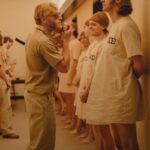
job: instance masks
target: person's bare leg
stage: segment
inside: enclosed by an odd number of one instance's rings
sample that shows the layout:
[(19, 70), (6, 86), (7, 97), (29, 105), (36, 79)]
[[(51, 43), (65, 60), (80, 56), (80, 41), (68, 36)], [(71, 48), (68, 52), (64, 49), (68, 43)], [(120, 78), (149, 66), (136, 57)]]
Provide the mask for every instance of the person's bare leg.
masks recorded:
[(80, 119), (76, 116), (76, 121), (75, 128), (69, 133), (74, 134), (80, 134), (82, 131), (82, 120)]
[(83, 140), (83, 143), (91, 143), (94, 139), (94, 137), (92, 127), (91, 125), (87, 125), (90, 127), (88, 129), (88, 133), (87, 138), (86, 136)]
[(77, 122), (76, 129), (77, 127), (77, 132), (80, 133), (82, 126), (82, 120), (77, 117)]
[(61, 94), (61, 93), (56, 90), (55, 93), (56, 96), (60, 103), (60, 107), (61, 111), (60, 109), (60, 114), (64, 115), (62, 114), (64, 114), (66, 110), (64, 109), (66, 109), (66, 105)]
[[(81, 133), (79, 137), (82, 138), (86, 138), (88, 135), (89, 130), (89, 126), (84, 122), (85, 126), (84, 124), (85, 128), (85, 129), (83, 133)], [(82, 119), (82, 121), (83, 121), (83, 120)]]
[(123, 150), (122, 146), (121, 145), (121, 141), (118, 129), (116, 125), (117, 124), (111, 124), (111, 130), (112, 128), (111, 132), (112, 130), (112, 134), (114, 141), (114, 142), (118, 150)]
[(104, 150), (115, 150), (115, 147), (113, 139), (111, 134), (109, 125), (100, 125), (100, 133), (101, 133), (104, 146)]
[(116, 127), (119, 135), (121, 144), (120, 144), (122, 148), (121, 150), (139, 150), (137, 139), (136, 130), (136, 125), (134, 124), (115, 124)]
[(74, 103), (75, 95), (76, 94), (72, 93), (69, 95), (70, 99), (69, 97), (70, 101), (69, 105), (70, 109), (70, 111), (71, 123), (69, 127), (68, 125), (68, 129), (74, 130), (73, 129), (75, 128), (76, 124), (76, 119), (75, 112), (75, 108)]
[(93, 132), (96, 143), (98, 150), (104, 150), (104, 146), (101, 134), (100, 127), (101, 126), (96, 125), (92, 125)]
[(71, 129), (74, 129), (75, 128), (77, 123), (77, 119), (75, 115), (75, 109), (76, 109), (74, 105), (75, 95), (74, 93), (72, 96), (71, 102), (71, 106), (69, 107), (71, 107), (71, 111), (72, 123)]
[(66, 105), (66, 112), (65, 117), (61, 120), (64, 121), (65, 124), (69, 124), (71, 121), (69, 110), (69, 106), (68, 93), (62, 93), (61, 91), (61, 95)]
[(73, 93), (67, 93), (66, 95), (66, 99), (68, 106), (68, 115), (71, 121), (71, 124), (66, 126), (65, 128), (68, 129), (73, 129), (74, 125), (74, 120), (75, 112), (74, 108), (75, 109), (73, 105), (74, 103), (75, 94)]

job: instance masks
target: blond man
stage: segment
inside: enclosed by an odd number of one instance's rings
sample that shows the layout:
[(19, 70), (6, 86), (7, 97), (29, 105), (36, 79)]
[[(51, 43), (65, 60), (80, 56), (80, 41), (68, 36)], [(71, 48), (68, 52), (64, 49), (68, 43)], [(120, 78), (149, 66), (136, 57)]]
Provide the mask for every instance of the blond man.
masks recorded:
[(59, 54), (53, 38), (53, 32), (57, 31), (62, 30), (62, 24), (60, 15), (56, 6), (52, 3), (43, 3), (38, 5), (35, 9), (34, 18), (37, 26), (34, 32), (30, 34), (26, 42), (26, 57), (28, 70), (27, 74), (26, 85), (26, 92), (27, 90), (26, 98), (27, 106), (29, 111), (30, 117), (29, 119), (30, 123), (30, 142), (28, 150), (54, 150), (55, 144), (55, 129), (56, 127), (54, 109), (54, 99), (52, 94), (54, 89), (54, 85), (56, 77), (56, 71), (63, 72), (67, 72), (69, 61), (68, 43), (71, 35), (70, 31), (66, 31), (63, 36), (63, 55)]

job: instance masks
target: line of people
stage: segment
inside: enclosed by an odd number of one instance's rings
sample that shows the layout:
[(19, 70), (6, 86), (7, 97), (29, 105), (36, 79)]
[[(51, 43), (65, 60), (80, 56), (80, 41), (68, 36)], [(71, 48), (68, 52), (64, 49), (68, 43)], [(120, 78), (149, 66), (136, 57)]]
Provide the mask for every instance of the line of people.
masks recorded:
[[(135, 123), (143, 114), (143, 109), (139, 112), (138, 106), (143, 106), (140, 87), (138, 80), (144, 70), (144, 63), (140, 45), (140, 35), (137, 26), (128, 15), (132, 12), (132, 9), (130, 1), (126, 2), (125, 4), (121, 3), (122, 5), (120, 15), (116, 10), (115, 15), (110, 13), (118, 7), (114, 3), (109, 5), (115, 7), (110, 10), (105, 1), (103, 2), (104, 8), (109, 14), (113, 22), (108, 32), (109, 20), (105, 12), (96, 12), (91, 18), (85, 22), (84, 30), (81, 34), (78, 42), (74, 33), (77, 33), (77, 28), (71, 25), (73, 38), (70, 41), (70, 50), (71, 60), (69, 70), (67, 73), (59, 75), (59, 85), (58, 90), (60, 94), (62, 106), (62, 113), (64, 116), (64, 103), (66, 103), (67, 110), (67, 114), (63, 120), (66, 125), (65, 128), (70, 130), (70, 134), (78, 134), (85, 139), (81, 140), (85, 143), (89, 143), (95, 139), (99, 150), (112, 150), (116, 147), (119, 149), (138, 149), (136, 133)], [(81, 130), (83, 127), (83, 122), (87, 129)], [(125, 11), (122, 10), (125, 7), (129, 9)], [(114, 21), (112, 17), (116, 17)], [(74, 45), (72, 46), (73, 41)]]
[[(71, 129), (71, 133), (79, 133), (80, 127), (84, 125), (87, 130), (86, 134), (81, 136), (88, 137), (83, 142), (89, 142), (92, 134), (93, 134), (99, 150), (114, 150), (115, 146), (119, 150), (139, 150), (136, 133), (136, 121), (143, 119), (144, 114), (141, 88), (138, 79), (144, 72), (144, 61), (143, 54), (141, 50), (141, 38), (139, 30), (136, 24), (129, 15), (132, 13), (132, 5), (130, 0), (101, 0), (104, 9), (108, 14), (104, 12), (97, 12), (85, 22), (84, 32), (80, 35), (80, 43), (77, 39), (77, 26), (73, 23), (68, 27), (63, 30), (62, 19), (56, 6), (52, 3), (43, 3), (38, 5), (35, 9), (35, 13), (34, 18), (37, 26), (34, 32), (30, 34), (26, 42), (26, 54), (28, 70), (26, 85), (26, 101), (30, 117), (30, 142), (28, 150), (54, 150), (55, 144), (55, 126), (54, 101), (53, 94), (56, 77), (59, 71), (59, 84), (58, 88), (54, 93), (62, 104), (62, 112), (66, 106), (67, 108), (66, 116), (64, 120), (66, 124), (65, 128)], [(112, 24), (109, 23), (108, 15), (111, 17)], [(60, 54), (59, 46), (62, 46)], [(107, 26), (110, 26), (109, 31)]]

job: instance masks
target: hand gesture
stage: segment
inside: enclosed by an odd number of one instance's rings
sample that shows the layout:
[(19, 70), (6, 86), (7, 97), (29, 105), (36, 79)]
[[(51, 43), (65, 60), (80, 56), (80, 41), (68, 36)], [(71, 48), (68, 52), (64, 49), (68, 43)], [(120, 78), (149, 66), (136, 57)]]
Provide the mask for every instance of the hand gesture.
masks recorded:
[(64, 27), (63, 37), (63, 41), (66, 42), (70, 41), (71, 35), (71, 26), (70, 25), (66, 25), (66, 27)]

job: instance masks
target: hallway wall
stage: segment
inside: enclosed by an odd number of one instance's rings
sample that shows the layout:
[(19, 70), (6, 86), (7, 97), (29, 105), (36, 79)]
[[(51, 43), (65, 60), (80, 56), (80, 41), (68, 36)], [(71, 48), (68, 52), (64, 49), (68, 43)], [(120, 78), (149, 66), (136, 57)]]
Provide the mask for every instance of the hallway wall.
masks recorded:
[(80, 33), (83, 29), (84, 23), (92, 14), (92, 10), (93, 12), (92, 8), (93, 0), (88, 0), (86, 1), (72, 14), (64, 21), (70, 23), (71, 23), (72, 19), (75, 17), (77, 17), (78, 23), (78, 29)]
[[(25, 41), (29, 33), (33, 31), (35, 26), (34, 20), (33, 18), (34, 10), (37, 4), (44, 2), (54, 1), (56, 0), (0, 0), (0, 17), (1, 21), (0, 26), (0, 31), (1, 31), (3, 36), (9, 36), (15, 39), (16, 37), (24, 41)], [(11, 49), (10, 50), (10, 55), (17, 60), (17, 64), (14, 71), (14, 76), (17, 77), (21, 78), (25, 78), (26, 72), (26, 68), (25, 51), (25, 47), (17, 42), (15, 40), (14, 43)], [(24, 90), (24, 85), (21, 84), (16, 86), (16, 91), (17, 95), (22, 95)]]
[[(54, 0), (0, 0), (0, 17), (1, 21), (0, 26), (0, 31), (1, 31), (3, 35), (7, 35), (12, 37), (14, 39), (17, 37), (24, 41), (26, 40), (28, 34), (34, 30), (35, 25), (33, 17), (34, 11), (36, 5), (42, 2), (51, 1), (56, 1)], [(25, 53), (25, 51), (24, 46), (14, 41), (14, 44), (10, 51), (10, 54), (17, 60), (17, 64), (15, 69), (14, 72), (15, 76), (20, 77), (24, 77), (26, 72)]]
[[(150, 1), (139, 1), (137, 4), (137, 0), (132, 0), (134, 8), (133, 14), (132, 16), (133, 18), (137, 23), (139, 27), (142, 34), (142, 47), (146, 60), (146, 72), (141, 80), (141, 81), (144, 91), (145, 102), (147, 110), (147, 115), (149, 118), (150, 110), (150, 92), (149, 94), (150, 86), (150, 16), (147, 14), (150, 14), (150, 8), (149, 10), (150, 5)], [(138, 136), (139, 141), (141, 149), (142, 150), (149, 150), (150, 148), (150, 122), (148, 119), (144, 119), (146, 120), (142, 122), (137, 124)]]

